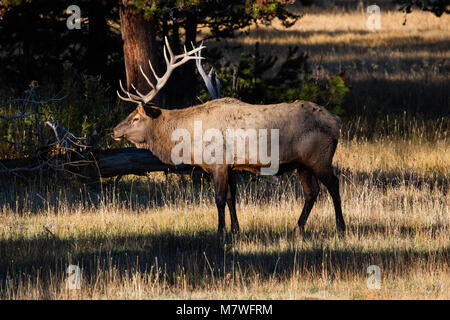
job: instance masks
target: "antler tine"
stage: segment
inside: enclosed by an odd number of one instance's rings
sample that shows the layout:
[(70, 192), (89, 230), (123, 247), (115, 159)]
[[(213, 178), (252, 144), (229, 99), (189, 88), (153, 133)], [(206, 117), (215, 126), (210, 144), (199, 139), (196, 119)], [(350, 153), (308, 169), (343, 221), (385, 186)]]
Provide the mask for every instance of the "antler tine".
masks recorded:
[(122, 92), (126, 93), (126, 91), (123, 86), (121, 80), (119, 80), (119, 84), (122, 91)]
[(136, 87), (132, 84), (131, 85), (132, 87), (142, 100), (146, 99), (145, 98), (145, 95), (141, 94)]
[[(183, 63), (189, 60), (196, 59), (201, 60), (205, 58), (200, 56), (195, 55), (195, 52), (196, 53), (200, 51), (204, 48), (207, 48), (204, 46), (200, 46), (196, 48), (195, 48), (192, 50), (179, 55), (175, 56), (175, 60), (182, 58), (183, 59), (173, 65), (178, 66), (181, 62)], [(192, 54), (194, 54), (194, 55), (193, 57)]]
[(212, 74), (214, 70), (213, 71), (213, 67), (212, 66), (208, 74), (208, 76), (209, 80), (212, 81)]
[[(119, 80), (119, 84), (121, 89), (129, 98), (125, 98), (118, 94), (121, 99), (126, 101), (130, 101), (136, 103), (140, 103), (142, 99), (140, 97), (130, 93), (126, 90), (124, 88), (122, 84), (121, 80)], [(131, 85), (134, 89), (134, 85), (132, 84)]]
[[(196, 66), (201, 68), (204, 73), (204, 71), (202, 67), (200, 60), (203, 60), (201, 59), (196, 59)], [(202, 57), (201, 54), (201, 50), (198, 51), (194, 53), (195, 57), (199, 58)], [(191, 46), (192, 46), (194, 50), (195, 48), (195, 47), (192, 41), (191, 42)], [(203, 42), (202, 40), (201, 47), (203, 43)]]
[[(155, 88), (154, 84), (153, 84), (144, 72), (141, 66), (139, 66), (141, 72), (147, 82), (152, 88), (152, 89), (156, 89)], [(137, 93), (137, 90), (136, 91)]]
[(134, 102), (136, 103), (134, 100), (121, 96), (118, 90), (116, 90), (116, 92), (119, 98), (125, 101)]
[(168, 66), (170, 65), (170, 62), (167, 56), (166, 47), (165, 45), (163, 48), (163, 52), (167, 67)]
[[(199, 72), (201, 76), (204, 81), (208, 91), (213, 99), (216, 99), (220, 97), (219, 93), (219, 89), (215, 90), (212, 80), (212, 76), (213, 68), (211, 68), (209, 74), (207, 75), (201, 63), (201, 59), (197, 59), (196, 61), (196, 65)], [(197, 57), (201, 57), (201, 50), (195, 53), (196, 58)], [(192, 47), (195, 48), (193, 43), (191, 42)], [(203, 41), (200, 46), (201, 48), (203, 43)]]
[(156, 73), (151, 63), (150, 59), (148, 60), (150, 68), (153, 74), (153, 75), (157, 81), (160, 79)]
[(127, 101), (139, 104), (141, 102), (130, 97), (130, 94), (127, 92), (126, 92), (129, 97), (129, 98), (124, 97), (120, 95), (119, 91), (117, 90), (116, 92), (119, 98), (125, 101)]
[(167, 36), (165, 36), (165, 44), (164, 51), (166, 46), (169, 52), (170, 58), (170, 60), (171, 64), (174, 60), (174, 56), (170, 46), (169, 42), (167, 38)]

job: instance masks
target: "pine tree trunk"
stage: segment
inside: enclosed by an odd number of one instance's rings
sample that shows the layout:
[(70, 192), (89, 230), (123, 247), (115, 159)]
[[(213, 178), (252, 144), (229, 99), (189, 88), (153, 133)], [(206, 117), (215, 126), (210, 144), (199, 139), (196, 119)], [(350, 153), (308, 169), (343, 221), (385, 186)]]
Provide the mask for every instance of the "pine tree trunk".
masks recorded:
[(135, 11), (131, 6), (127, 6), (128, 0), (121, 0), (120, 11), (121, 31), (122, 35), (127, 82), (127, 87), (130, 91), (132, 83), (141, 93), (148, 93), (152, 88), (147, 84), (139, 69), (141, 65), (143, 70), (153, 82), (154, 80), (148, 62), (150, 60), (157, 71), (155, 40), (155, 28), (153, 19), (145, 20), (143, 14)]

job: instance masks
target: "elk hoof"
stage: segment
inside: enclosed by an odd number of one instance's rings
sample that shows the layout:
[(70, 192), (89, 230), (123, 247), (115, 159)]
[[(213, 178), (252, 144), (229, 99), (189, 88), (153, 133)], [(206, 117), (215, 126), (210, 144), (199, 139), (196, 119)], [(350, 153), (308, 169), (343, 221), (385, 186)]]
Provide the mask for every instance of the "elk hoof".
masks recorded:
[(346, 231), (346, 226), (344, 225), (338, 225), (337, 230), (339, 235), (341, 236), (345, 235)]
[(219, 239), (224, 239), (226, 235), (226, 232), (224, 227), (223, 229), (219, 229), (217, 232), (217, 235)]
[(233, 226), (231, 230), (232, 234), (236, 235), (240, 233), (240, 229), (239, 226), (235, 226), (234, 228)]
[(305, 234), (304, 226), (300, 226), (298, 225), (294, 227), (293, 232), (295, 234), (301, 234), (301, 235)]

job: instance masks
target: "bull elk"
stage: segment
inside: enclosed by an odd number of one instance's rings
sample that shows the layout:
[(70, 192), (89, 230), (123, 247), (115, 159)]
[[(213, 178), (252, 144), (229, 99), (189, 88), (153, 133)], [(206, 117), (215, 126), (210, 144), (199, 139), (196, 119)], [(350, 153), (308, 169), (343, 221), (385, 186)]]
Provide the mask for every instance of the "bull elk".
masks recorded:
[[(226, 155), (226, 161), (195, 161), (196, 155), (195, 136), (199, 134), (195, 124), (202, 123), (203, 134), (212, 129), (216, 134), (224, 136), (232, 129), (245, 133), (250, 129), (265, 132), (269, 130), (278, 132), (278, 174), (291, 170), (297, 169), (305, 196), (305, 203), (298, 222), (298, 229), (303, 230), (319, 192), (319, 180), (325, 185), (333, 200), (337, 229), (341, 232), (345, 232), (345, 225), (342, 213), (338, 178), (333, 174), (332, 161), (338, 141), (341, 123), (340, 119), (321, 106), (311, 102), (301, 101), (268, 105), (251, 105), (232, 98), (215, 99), (203, 104), (183, 109), (173, 110), (164, 109), (150, 103), (165, 84), (175, 68), (189, 61), (202, 59), (199, 52), (204, 46), (194, 47), (189, 53), (184, 47), (184, 54), (174, 55), (166, 38), (163, 53), (168, 68), (162, 77), (158, 77), (149, 61), (150, 68), (157, 83), (153, 84), (145, 73), (140, 69), (144, 78), (152, 89), (147, 95), (140, 92), (131, 85), (137, 94), (131, 93), (120, 86), (126, 96), (117, 95), (123, 100), (136, 103), (137, 107), (128, 117), (115, 127), (113, 135), (116, 140), (124, 138), (135, 144), (139, 148), (147, 148), (164, 163), (176, 165), (173, 154), (178, 145), (172, 134), (181, 127), (190, 137), (194, 136), (193, 147), (183, 149), (182, 161), (200, 167), (211, 176), (215, 187), (215, 200), (218, 211), (218, 230), (221, 234), (225, 229), (225, 206), (228, 205), (231, 218), (231, 231), (235, 233), (239, 232), (239, 225), (236, 210), (236, 170), (243, 170), (259, 173), (269, 165), (259, 159), (250, 161), (252, 156), (248, 150), (244, 154), (244, 162), (234, 154), (235, 150), (233, 145), (231, 158)], [(273, 153), (274, 141), (266, 141), (268, 145), (272, 145), (270, 149)], [(225, 148), (230, 146), (222, 140), (220, 144)], [(219, 153), (215, 160), (222, 160)], [(250, 139), (249, 135), (244, 138), (244, 142)]]

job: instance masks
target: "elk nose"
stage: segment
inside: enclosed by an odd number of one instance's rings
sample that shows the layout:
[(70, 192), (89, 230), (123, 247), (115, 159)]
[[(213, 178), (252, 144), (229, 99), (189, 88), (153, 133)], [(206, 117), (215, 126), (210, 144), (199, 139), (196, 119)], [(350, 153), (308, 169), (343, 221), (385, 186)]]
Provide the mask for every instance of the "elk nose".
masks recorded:
[(121, 136), (119, 132), (116, 128), (114, 128), (113, 133), (112, 135), (111, 135), (113, 139), (117, 141), (121, 140)]

